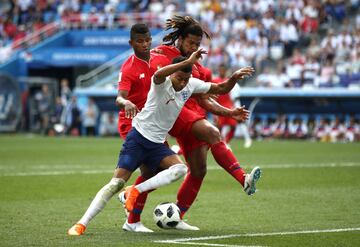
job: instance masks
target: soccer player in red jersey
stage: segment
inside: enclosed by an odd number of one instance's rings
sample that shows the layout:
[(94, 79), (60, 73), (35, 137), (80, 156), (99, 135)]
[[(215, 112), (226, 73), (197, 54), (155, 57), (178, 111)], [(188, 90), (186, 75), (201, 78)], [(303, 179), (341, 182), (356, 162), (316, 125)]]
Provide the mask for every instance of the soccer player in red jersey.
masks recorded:
[[(203, 100), (193, 97), (187, 101), (172, 129), (169, 133), (176, 138), (184, 154), (189, 170), (178, 192), (177, 199), (177, 204), (181, 211), (182, 218), (194, 201), (199, 191), (206, 172), (206, 166), (207, 152), (209, 148), (218, 164), (221, 166), (239, 182), (244, 187), (244, 191), (249, 195), (255, 194), (256, 190), (255, 186), (261, 174), (260, 168), (256, 167), (248, 174), (243, 169), (232, 152), (221, 138), (219, 130), (209, 122), (207, 121), (203, 110), (199, 113), (201, 107), (209, 108), (209, 104), (215, 103), (210, 100)], [(163, 41), (168, 43), (155, 48), (171, 60), (176, 57), (181, 55), (187, 57), (199, 48), (203, 35), (209, 36), (202, 28), (199, 23), (190, 17), (175, 16), (174, 18), (168, 20), (166, 24), (167, 29), (172, 29), (173, 31), (164, 37)], [(140, 215), (147, 197), (147, 193), (144, 193), (139, 196), (135, 205), (135, 210), (129, 214), (128, 221), (133, 222), (140, 221)], [(200, 63), (193, 64), (193, 77), (204, 80), (207, 72)], [(199, 227), (191, 226), (182, 221), (182, 224), (178, 224), (177, 229), (188, 230), (199, 230)], [(222, 115), (231, 114), (231, 112), (224, 113), (224, 108), (219, 107), (211, 113)], [(140, 176), (134, 184), (140, 183), (145, 179)]]
[[(125, 139), (132, 126), (132, 119), (143, 107), (147, 98), (151, 83), (151, 78), (156, 70), (169, 64), (170, 64), (170, 60), (165, 56), (154, 52), (150, 52), (150, 50), (152, 39), (148, 27), (143, 24), (136, 24), (133, 26), (138, 27), (139, 33), (134, 33), (129, 42), (135, 52), (123, 64), (119, 76), (118, 91), (118, 95), (116, 102), (121, 109), (119, 113), (118, 129), (121, 137)], [(140, 32), (145, 32), (147, 29), (146, 36)]]
[[(250, 136), (249, 129), (245, 121), (240, 121), (242, 120), (235, 117), (229, 118), (231, 117), (217, 116), (217, 126), (222, 134), (226, 143), (229, 143), (234, 136), (236, 127), (239, 127), (243, 135), (244, 139), (244, 147), (247, 148), (251, 147), (252, 141)], [(241, 105), (239, 100), (235, 102), (231, 98), (230, 94), (220, 95), (217, 98), (218, 103), (223, 106), (229, 108), (235, 108)], [(218, 68), (218, 76), (211, 81), (214, 83), (221, 83), (227, 79), (227, 69), (225, 65), (221, 64)], [(233, 91), (240, 91), (240, 87), (236, 84)], [(230, 128), (226, 133), (226, 127)]]
[[(221, 134), (225, 126), (229, 126), (230, 130), (228, 131), (224, 137), (225, 143), (229, 143), (234, 136), (236, 128), (238, 122), (233, 118), (221, 116), (216, 116), (216, 123), (219, 130)], [(226, 94), (222, 95), (219, 95), (216, 100), (220, 104), (225, 107), (230, 108), (234, 108), (234, 104), (230, 96), (230, 94)], [(214, 78), (212, 81), (214, 83), (221, 83), (226, 80), (226, 70), (227, 72), (225, 65), (224, 66), (223, 64), (219, 66), (218, 73), (219, 71), (218, 77)]]

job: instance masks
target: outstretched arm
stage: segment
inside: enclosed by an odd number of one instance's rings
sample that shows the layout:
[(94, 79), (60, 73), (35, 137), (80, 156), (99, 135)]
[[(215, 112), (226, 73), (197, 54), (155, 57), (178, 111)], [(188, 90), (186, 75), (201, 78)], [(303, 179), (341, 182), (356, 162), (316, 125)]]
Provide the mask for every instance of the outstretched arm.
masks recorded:
[(207, 52), (200, 48), (200, 49), (193, 53), (192, 54), (189, 58), (181, 62), (175, 64), (171, 64), (160, 69), (155, 72), (154, 77), (154, 83), (156, 84), (160, 84), (164, 82), (167, 76), (168, 76), (190, 65), (192, 66), (195, 63), (202, 57), (202, 54), (207, 54), (205, 53)]
[(245, 109), (245, 107), (244, 106), (231, 109), (230, 109), (219, 104), (217, 101), (210, 97), (199, 97), (198, 100), (199, 105), (206, 110), (216, 115), (228, 117), (231, 117), (240, 122), (247, 120), (249, 116), (249, 111)]
[(209, 97), (210, 96), (206, 94), (204, 95), (200, 95), (197, 97), (197, 101), (200, 106), (207, 111), (211, 112), (211, 113), (216, 115), (230, 117), (231, 115), (231, 109), (228, 108), (221, 105), (215, 100), (213, 98)]
[(243, 79), (248, 76), (251, 76), (254, 71), (255, 70), (251, 67), (244, 67), (246, 68), (242, 68), (233, 73), (231, 77), (224, 82), (219, 84), (212, 83), (209, 91), (208, 92), (208, 93), (213, 94), (225, 94), (231, 91), (231, 90), (235, 85), (237, 81)]

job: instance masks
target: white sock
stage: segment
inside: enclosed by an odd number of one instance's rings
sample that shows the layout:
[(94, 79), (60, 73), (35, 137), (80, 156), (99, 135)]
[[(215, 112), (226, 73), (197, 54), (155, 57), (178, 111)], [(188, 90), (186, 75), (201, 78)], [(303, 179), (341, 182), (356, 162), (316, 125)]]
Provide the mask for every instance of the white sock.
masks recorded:
[(112, 178), (110, 182), (107, 184), (98, 192), (85, 213), (78, 223), (80, 223), (86, 226), (87, 226), (90, 221), (99, 213), (100, 213), (107, 203), (115, 193), (119, 192), (123, 187), (125, 183), (124, 179), (118, 178)]
[(250, 138), (249, 130), (246, 124), (245, 123), (241, 123), (240, 126), (241, 129), (244, 137), (245, 142), (246, 141), (251, 141), (251, 136)]
[(177, 180), (185, 175), (187, 171), (187, 169), (186, 165), (182, 164), (175, 164), (169, 168), (160, 172), (151, 178), (135, 186), (135, 187), (140, 193), (154, 189), (164, 186), (176, 181)]

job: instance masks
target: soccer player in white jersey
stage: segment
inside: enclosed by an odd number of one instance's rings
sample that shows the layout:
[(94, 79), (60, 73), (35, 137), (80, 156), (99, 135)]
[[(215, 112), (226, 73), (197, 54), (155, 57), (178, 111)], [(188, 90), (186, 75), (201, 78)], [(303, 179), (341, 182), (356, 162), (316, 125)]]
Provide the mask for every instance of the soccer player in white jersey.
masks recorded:
[[(205, 52), (201, 49), (195, 52), (187, 59), (182, 57), (174, 59), (173, 64), (164, 67), (156, 72), (153, 77), (151, 86), (146, 103), (142, 111), (135, 116), (132, 123), (133, 127), (127, 136), (120, 153), (118, 164), (115, 170), (114, 175), (110, 182), (100, 190), (81, 219), (67, 231), (69, 235), (82, 235), (85, 231), (86, 227), (90, 220), (98, 214), (105, 206), (112, 196), (120, 191), (133, 172), (143, 163), (147, 169), (155, 174), (158, 167), (165, 169), (151, 178), (135, 186), (129, 186), (127, 200), (125, 205), (128, 210), (132, 211), (134, 202), (140, 193), (167, 185), (177, 180), (186, 174), (187, 168), (176, 154), (164, 144), (168, 132), (171, 128), (185, 103), (193, 93), (199, 93), (222, 94), (229, 92), (238, 80), (251, 75), (254, 70), (248, 67), (236, 71), (226, 82), (219, 84), (205, 83), (202, 81), (191, 77), (192, 67)], [(248, 116), (248, 112), (244, 108), (242, 114)]]

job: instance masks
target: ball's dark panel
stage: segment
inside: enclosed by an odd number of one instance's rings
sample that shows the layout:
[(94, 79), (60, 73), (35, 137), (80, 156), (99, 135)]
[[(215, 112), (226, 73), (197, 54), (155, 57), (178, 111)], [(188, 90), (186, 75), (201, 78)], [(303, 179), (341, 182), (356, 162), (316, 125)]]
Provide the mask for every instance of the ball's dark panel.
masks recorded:
[(171, 218), (174, 213), (174, 210), (172, 206), (169, 206), (167, 210), (167, 217), (170, 218)]
[(168, 202), (164, 202), (162, 203), (158, 204), (161, 205), (162, 205), (170, 203)]
[(179, 222), (177, 221), (173, 221), (169, 222), (166, 224), (167, 226), (172, 228), (176, 226)]
[(156, 225), (161, 228), (164, 228), (163, 225), (160, 220), (156, 222)]
[(156, 210), (155, 208), (154, 214), (158, 217), (162, 216), (163, 214), (163, 212), (161, 210), (157, 208)]

